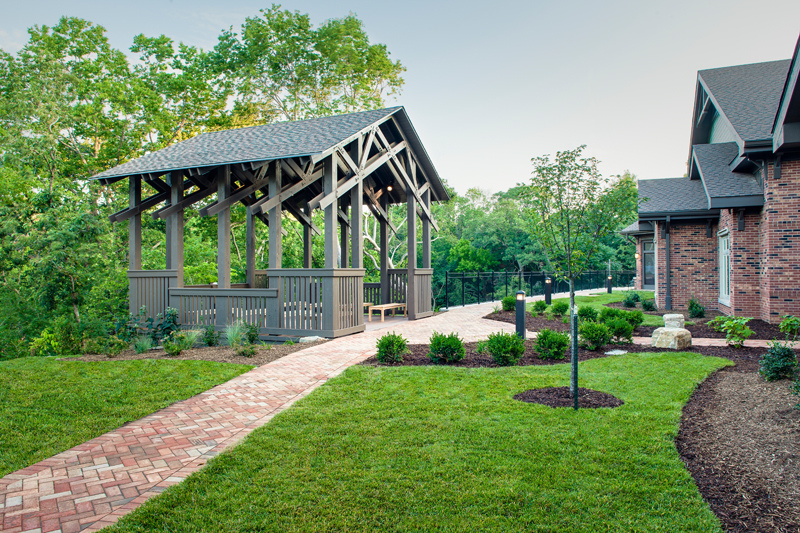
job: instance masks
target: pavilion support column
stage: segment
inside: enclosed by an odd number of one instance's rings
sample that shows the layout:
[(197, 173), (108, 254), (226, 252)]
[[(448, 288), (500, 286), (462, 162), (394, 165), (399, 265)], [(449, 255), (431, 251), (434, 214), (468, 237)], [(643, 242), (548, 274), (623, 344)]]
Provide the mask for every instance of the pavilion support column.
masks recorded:
[[(226, 207), (217, 214), (218, 229), (217, 234), (218, 247), (217, 254), (218, 288), (228, 289), (231, 285), (230, 236), (230, 231), (231, 219), (230, 208)], [(228, 198), (231, 192), (231, 174), (229, 165), (225, 165), (218, 171), (217, 178), (217, 189), (218, 201), (222, 201)], [(217, 313), (217, 325), (226, 325), (226, 317), (222, 317), (223, 323), (219, 323), (222, 313)]]
[(248, 208), (246, 211), (246, 267), (247, 283), (250, 288), (255, 288), (255, 261), (256, 249), (255, 226), (255, 216)]
[[(142, 270), (141, 251), (142, 236), (141, 217), (141, 213), (133, 216), (129, 219), (129, 270)], [(129, 205), (131, 209), (137, 206), (141, 203), (141, 176), (134, 176), (129, 179)]]
[[(307, 224), (303, 224), (303, 268), (309, 269), (312, 268), (313, 240), (312, 241), (313, 235), (311, 226)], [(307, 204), (305, 205), (304, 210), (307, 217), (311, 220), (311, 210)]]
[[(279, 201), (274, 207), (269, 210), (269, 268), (282, 268), (282, 205)], [(279, 163), (271, 167), (268, 183), (269, 198), (275, 198), (279, 196), (282, 186), (282, 167)]]
[(407, 199), (407, 241), (408, 275), (406, 297), (407, 312), (409, 320), (416, 320), (415, 283), (415, 272), (417, 267), (416, 218), (416, 200), (409, 190), (408, 192)]
[(351, 243), (351, 267), (358, 269), (363, 268), (363, 217), (362, 213), (363, 207), (363, 185), (361, 181), (351, 189), (350, 200), (350, 221)]
[[(340, 235), (340, 245), (339, 264), (340, 268), (349, 268), (349, 255), (350, 233), (350, 228), (345, 224), (341, 224)], [(346, 205), (342, 205), (341, 209), (347, 216), (348, 212), (348, 208)], [(352, 220), (352, 215), (350, 217)]]
[[(335, 200), (324, 209), (325, 226), (324, 230), (325, 244), (325, 268), (336, 268), (338, 263), (337, 259), (338, 237), (337, 224), (338, 208), (339, 202)], [(337, 181), (338, 155), (334, 152), (332, 155), (324, 160), (323, 183), (324, 195), (327, 196), (336, 192), (337, 186)]]
[[(422, 228), (422, 268), (428, 269), (431, 268), (431, 224), (427, 217), (423, 217)], [(430, 212), (430, 187), (422, 194), (422, 202), (428, 209)]]
[[(388, 270), (389, 265), (388, 248), (388, 224), (382, 217), (379, 222), (380, 238), (379, 242), (380, 248), (380, 262), (381, 304), (392, 303), (390, 300), (389, 274)], [(383, 194), (380, 198), (380, 204), (384, 211), (388, 213), (388, 208), (387, 195)]]
[[(183, 287), (184, 237), (184, 213), (182, 208), (168, 217), (167, 232), (166, 239), (167, 241), (166, 270), (177, 270), (177, 287)], [(182, 172), (178, 171), (167, 174), (167, 184), (170, 188), (170, 192), (169, 196), (171, 205), (176, 205), (184, 198), (183, 179)]]

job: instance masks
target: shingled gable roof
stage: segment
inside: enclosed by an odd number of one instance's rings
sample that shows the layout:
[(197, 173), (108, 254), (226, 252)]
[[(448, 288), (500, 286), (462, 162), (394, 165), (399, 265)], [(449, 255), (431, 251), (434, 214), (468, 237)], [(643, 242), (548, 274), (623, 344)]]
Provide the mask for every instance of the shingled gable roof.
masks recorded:
[(745, 142), (772, 139), (772, 128), (791, 61), (791, 59), (702, 70), (698, 72), (698, 81), (704, 85), (717, 105), (718, 110), (730, 123), (741, 139)]
[(701, 177), (708, 199), (708, 208), (725, 208), (763, 205), (763, 191), (758, 181), (751, 174), (732, 172), (729, 165), (739, 155), (739, 149), (736, 143), (729, 143), (693, 145), (692, 178)]
[(789, 148), (797, 148), (800, 144), (800, 37), (798, 39), (783, 89), (773, 125), (773, 151)]
[(446, 201), (449, 197), (403, 106), (389, 108), (311, 119), (205, 133), (182, 142), (132, 160), (95, 175), (91, 179), (110, 179), (142, 174), (161, 174), (175, 170), (298, 157), (319, 155), (340, 143), (352, 138), (382, 119), (393, 115), (436, 193), (437, 198)]
[(638, 189), (640, 202), (639, 207), (639, 219), (645, 219), (649, 216), (661, 216), (666, 214), (691, 213), (705, 214), (709, 209), (708, 197), (700, 180), (693, 180), (687, 177), (679, 178), (651, 179), (643, 179), (638, 181)]

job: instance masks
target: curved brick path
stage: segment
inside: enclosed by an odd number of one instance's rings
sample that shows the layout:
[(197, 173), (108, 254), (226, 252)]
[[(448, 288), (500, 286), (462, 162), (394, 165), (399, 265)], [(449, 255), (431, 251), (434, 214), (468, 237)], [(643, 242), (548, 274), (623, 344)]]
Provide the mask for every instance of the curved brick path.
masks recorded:
[[(496, 330), (515, 331), (512, 324), (480, 319), (497, 303), (454, 308), (447, 313), (414, 322), (404, 322), (387, 328), (341, 338), (319, 346), (307, 348), (250, 371), (196, 396), (180, 402), (34, 465), (0, 478), (0, 531), (10, 533), (95, 531), (114, 522), (152, 496), (179, 482), (203, 466), (208, 459), (236, 443), (284, 409), (348, 367), (374, 354), (376, 339), (388, 329), (401, 333), (413, 343), (426, 343), (433, 331), (447, 333), (455, 331), (466, 341), (480, 340)], [(640, 344), (649, 343), (648, 338), (636, 338)], [(707, 339), (722, 344), (725, 340)], [(748, 345), (763, 341), (748, 341)]]

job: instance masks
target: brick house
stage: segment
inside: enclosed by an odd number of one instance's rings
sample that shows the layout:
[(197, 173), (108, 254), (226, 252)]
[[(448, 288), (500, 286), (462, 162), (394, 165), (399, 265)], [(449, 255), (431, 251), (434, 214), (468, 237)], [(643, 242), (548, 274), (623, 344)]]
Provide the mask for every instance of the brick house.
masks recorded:
[(687, 177), (638, 181), (640, 201), (638, 221), (621, 232), (634, 238), (638, 247), (636, 288), (655, 290), (657, 306), (663, 309), (685, 309), (692, 295), (709, 309), (718, 310), (725, 314), (752, 317), (775, 323), (787, 314), (800, 315), (800, 142), (800, 62), (798, 58), (799, 39), (792, 59), (698, 71)]

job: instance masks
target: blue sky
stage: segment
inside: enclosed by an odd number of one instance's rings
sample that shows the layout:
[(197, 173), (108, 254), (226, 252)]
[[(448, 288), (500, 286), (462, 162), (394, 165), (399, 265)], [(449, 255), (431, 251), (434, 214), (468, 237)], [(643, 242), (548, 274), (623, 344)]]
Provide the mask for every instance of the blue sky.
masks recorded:
[[(362, 20), (372, 41), (386, 44), (392, 55), (406, 66), (404, 91), (387, 105), (404, 104), (440, 174), (461, 193), (473, 186), (495, 192), (529, 179), (532, 157), (587, 144), (587, 154), (599, 157), (603, 174), (617, 174), (629, 170), (643, 179), (684, 175), (696, 78), (698, 69), (790, 58), (800, 30), (800, 2), (795, 1), (627, 1), (479, 2), (340, 0), (299, 0), (284, 2), (282, 7), (307, 13), (317, 23), (353, 12)], [(221, 29), (239, 25), (271, 4), (246, 0), (140, 0), (133, 2), (74, 0), (32, 0), (4, 6), (0, 27), (0, 47), (13, 53), (27, 41), (26, 29), (35, 24), (54, 24), (61, 15), (79, 16), (105, 26), (112, 45), (127, 51), (135, 34), (161, 35), (207, 49), (213, 47)]]

